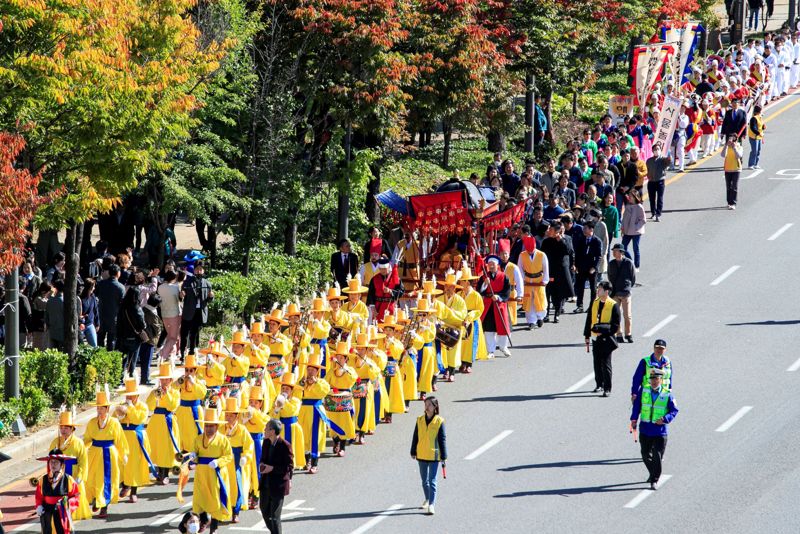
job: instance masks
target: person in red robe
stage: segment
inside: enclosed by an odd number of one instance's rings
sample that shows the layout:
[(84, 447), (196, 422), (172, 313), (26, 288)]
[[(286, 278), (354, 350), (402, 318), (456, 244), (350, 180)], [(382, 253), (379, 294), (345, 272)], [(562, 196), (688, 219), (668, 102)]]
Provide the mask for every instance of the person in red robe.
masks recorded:
[(511, 284), (500, 268), (501, 259), (493, 254), (485, 258), (486, 269), (476, 285), (484, 301), (484, 310), (481, 318), (486, 340), (488, 353), (490, 358), (494, 357), (494, 353), (497, 348), (509, 357), (510, 353), (508, 347), (509, 319), (507, 302), (511, 292)]
[(394, 312), (397, 300), (402, 297), (404, 291), (399, 279), (398, 271), (393, 269), (389, 259), (383, 257), (379, 262), (379, 271), (371, 280), (369, 284), (367, 296), (367, 305), (375, 308), (372, 319), (382, 322), (387, 314), (392, 315)]
[(43, 534), (70, 534), (73, 530), (72, 513), (78, 508), (79, 500), (79, 486), (71, 476), (66, 474), (64, 467), (65, 461), (71, 457), (65, 456), (60, 449), (53, 449), (47, 456), (38, 459), (48, 463), (48, 473), (40, 478), (36, 487), (35, 496), (36, 512), (39, 517)]

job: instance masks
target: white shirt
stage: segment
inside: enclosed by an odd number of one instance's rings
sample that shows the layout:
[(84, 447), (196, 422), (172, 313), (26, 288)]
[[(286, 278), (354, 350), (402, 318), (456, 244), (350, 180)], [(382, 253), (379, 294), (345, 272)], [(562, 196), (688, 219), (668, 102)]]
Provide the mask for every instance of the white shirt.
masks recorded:
[(162, 300), (161, 305), (161, 312), (162, 318), (173, 318), (181, 315), (182, 310), (182, 306), (179, 298), (180, 288), (179, 284), (172, 282), (174, 283), (164, 283), (159, 286), (157, 291)]

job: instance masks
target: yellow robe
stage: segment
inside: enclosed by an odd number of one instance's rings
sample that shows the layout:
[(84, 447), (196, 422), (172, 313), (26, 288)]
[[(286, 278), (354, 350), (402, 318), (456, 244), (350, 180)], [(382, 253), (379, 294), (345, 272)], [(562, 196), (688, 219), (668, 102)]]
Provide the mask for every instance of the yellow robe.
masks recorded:
[(398, 242), (396, 246), (399, 252), (396, 268), (398, 269), (398, 274), (405, 290), (412, 291), (418, 287), (420, 279), (420, 264), (422, 256), (418, 244), (413, 239), (410, 244), (404, 238)]
[(402, 376), (404, 388), (404, 397), (406, 401), (416, 400), (418, 396), (418, 386), (417, 364), (418, 360), (421, 356), (421, 350), (424, 344), (423, 338), (417, 334), (410, 338), (408, 352), (403, 356), (400, 367), (402, 372)]
[[(245, 426), (239, 423), (231, 430), (227, 423), (220, 427), (219, 432), (225, 435), (229, 440), (233, 457), (233, 462), (229, 463), (226, 468), (230, 485), (229, 497), (232, 503), (232, 513), (237, 514), (242, 510), (249, 510), (248, 496), (253, 485), (257, 486), (259, 482), (252, 479), (252, 473), (256, 472), (254, 444), (253, 439)], [(246, 466), (242, 467), (239, 461), (244, 457)]]
[[(378, 347), (368, 352), (368, 357), (377, 365), (379, 372), (378, 376), (373, 380), (375, 409), (374, 414), (376, 428), (379, 419), (382, 419), (385, 415), (385, 409), (388, 402), (388, 396), (385, 385), (383, 373), (386, 367), (388, 360), (387, 354)], [(374, 431), (374, 426), (371, 430)]]
[[(311, 337), (307, 331), (303, 331), (302, 335), (298, 333), (299, 323), (291, 325), (285, 329), (285, 334), (292, 344), (290, 354), (286, 355), (286, 360), (292, 372), (296, 374), (298, 380), (305, 375), (305, 367), (310, 349), (309, 349)], [(276, 395), (280, 392), (276, 391)]]
[(351, 327), (359, 325), (366, 325), (369, 315), (369, 311), (365, 303), (361, 300), (359, 300), (354, 304), (348, 300), (342, 303), (342, 310), (350, 315), (352, 323)]
[(332, 326), (340, 329), (344, 332), (350, 332), (353, 325), (353, 319), (350, 314), (342, 309), (337, 311), (335, 319), (332, 312), (326, 312), (325, 318)]
[(516, 300), (519, 296), (517, 292), (515, 269), (517, 267), (514, 263), (508, 262), (505, 267), (504, 274), (509, 281), (511, 286), (511, 290), (507, 306), (511, 325), (513, 326), (517, 325), (518, 311), (518, 303)]
[(547, 308), (547, 301), (546, 297), (545, 286), (548, 281), (543, 279), (543, 264), (545, 255), (541, 250), (535, 249), (533, 259), (527, 251), (523, 251), (520, 255), (520, 268), (522, 272), (525, 288), (525, 293), (523, 303), (523, 308), (527, 313), (531, 313), (531, 310), (538, 312), (544, 312)]
[[(190, 450), (198, 456), (198, 463), (195, 470), (193, 490), (192, 511), (198, 514), (205, 512), (220, 521), (228, 521), (231, 517), (233, 502), (231, 496), (231, 483), (227, 467), (233, 462), (233, 455), (230, 440), (219, 432), (206, 444), (204, 435), (198, 435), (195, 439)], [(210, 460), (216, 460), (218, 465), (216, 470), (206, 463)]]
[(325, 378), (327, 373), (331, 368), (331, 358), (327, 356), (329, 351), (335, 350), (335, 347), (327, 347), (327, 342), (330, 332), (331, 326), (329, 322), (325, 320), (317, 321), (312, 319), (309, 324), (308, 333), (310, 336), (310, 342), (318, 345), (323, 356), (322, 361), (323, 367), (321, 370), (320, 377)]
[[(378, 264), (372, 264), (371, 261), (362, 265), (363, 273), (362, 280), (362, 284), (367, 287), (369, 286), (370, 282), (373, 277), (378, 271)], [(362, 298), (366, 299), (366, 294), (362, 294)]]
[(250, 383), (246, 380), (249, 372), (250, 364), (249, 358), (243, 354), (240, 356), (236, 356), (232, 353), (220, 363), (224, 366), (226, 378), (225, 383), (239, 383), (238, 396), (240, 408), (245, 409), (249, 406)]
[(199, 366), (197, 370), (197, 377), (203, 381), (206, 387), (210, 388), (213, 387), (219, 387), (224, 383), (225, 377), (225, 369), (224, 365), (214, 360), (210, 365)]
[(388, 376), (386, 368), (384, 371), (384, 382), (386, 386), (388, 400), (385, 407), (385, 412), (390, 414), (397, 413), (404, 413), (405, 409), (405, 400), (403, 375), (398, 362), (402, 359), (403, 351), (402, 343), (396, 339), (389, 339), (388, 337), (383, 341), (384, 349), (388, 357), (387, 368), (393, 363), (395, 370), (394, 376)]
[(72, 519), (75, 521), (89, 519), (93, 516), (86, 495), (85, 484), (88, 474), (88, 451), (85, 443), (74, 433), (65, 441), (61, 439), (60, 436), (54, 439), (47, 450), (60, 449), (67, 456), (75, 458), (66, 462), (66, 474), (72, 476), (79, 487), (79, 496), (78, 507), (72, 513)]
[(464, 334), (464, 330), (463, 323), (466, 318), (468, 311), (466, 304), (462, 297), (455, 293), (453, 297), (448, 299), (446, 295), (441, 295), (437, 300), (441, 301), (445, 306), (447, 310), (444, 316), (440, 318), (446, 326), (458, 329), (459, 333), (459, 340), (455, 346), (451, 348), (441, 345), (442, 359), (445, 367), (457, 368), (461, 366), (462, 356), (462, 343), (461, 339)]
[(316, 382), (310, 385), (305, 385), (302, 391), (302, 403), (299, 415), (299, 421), (303, 430), (305, 442), (304, 446), (306, 453), (317, 458), (325, 448), (326, 436), (325, 423), (320, 414), (324, 414), (323, 398), (330, 392), (331, 386), (326, 380), (318, 378)]
[[(330, 421), (344, 432), (340, 433), (331, 428), (331, 437), (335, 436), (345, 439), (355, 439), (355, 425), (352, 412), (335, 412), (326, 410), (327, 416)], [(342, 376), (338, 376), (334, 370), (329, 373), (326, 378), (332, 389), (343, 390), (351, 390), (357, 379), (357, 375), (355, 371), (352, 367), (346, 365), (342, 368), (343, 372)], [(338, 369), (338, 364), (333, 364), (332, 369)]]
[(483, 360), (487, 359), (488, 355), (484, 333), (483, 332), (482, 323), (480, 319), (484, 309), (484, 302), (479, 292), (470, 289), (470, 293), (463, 297), (468, 311), (466, 319), (472, 326), (469, 336), (462, 340), (462, 361), (470, 363), (476, 360)]
[(418, 353), (418, 392), (427, 394), (432, 391), (432, 380), (437, 368), (435, 341), (436, 328), (434, 324), (429, 321), (427, 324), (420, 324), (417, 330), (423, 341), (424, 345)]
[(118, 502), (121, 476), (119, 465), (121, 460), (128, 455), (128, 444), (125, 438), (120, 422), (109, 414), (105, 427), (101, 429), (98, 425), (97, 417), (91, 419), (87, 424), (83, 439), (88, 448), (88, 474), (85, 483), (87, 502), (93, 503), (99, 508)]
[(269, 346), (263, 343), (257, 346), (251, 342), (250, 344), (246, 345), (243, 354), (248, 357), (251, 368), (266, 367), (268, 359), (271, 353)]
[(257, 497), (259, 494), (259, 486), (258, 482), (259, 478), (258, 468), (261, 458), (261, 448), (264, 438), (264, 432), (266, 424), (271, 417), (262, 411), (252, 407), (248, 407), (244, 425), (253, 440), (254, 450), (254, 461), (251, 465), (250, 481), (251, 481), (250, 492)]
[[(123, 464), (120, 458), (120, 468), (122, 472), (122, 481), (125, 486), (132, 487), (141, 487), (150, 485), (151, 468), (147, 458), (152, 461), (150, 441), (145, 429), (149, 411), (147, 404), (140, 400), (133, 404), (125, 404), (127, 411), (125, 417), (119, 420), (123, 427), (124, 434), (128, 447), (128, 462)], [(141, 436), (141, 444), (139, 439)]]
[(187, 381), (179, 387), (180, 399), (180, 404), (176, 411), (176, 416), (180, 438), (179, 445), (183, 451), (191, 451), (197, 436), (202, 433), (203, 411), (202, 403), (205, 398), (207, 390), (206, 385), (200, 382), (196, 382), (190, 386)]
[(368, 358), (364, 360), (356, 358), (360, 365), (354, 365), (353, 368), (357, 375), (359, 383), (364, 384), (366, 388), (366, 397), (360, 398), (354, 398), (355, 419), (356, 429), (360, 432), (365, 432), (372, 431), (376, 428), (375, 417), (374, 382), (378, 377), (380, 372), (378, 367), (373, 361)]
[(181, 451), (178, 423), (174, 413), (178, 408), (181, 396), (179, 390), (169, 386), (164, 394), (159, 397), (154, 389), (147, 397), (147, 405), (152, 415), (147, 426), (147, 433), (152, 447), (151, 458), (156, 466), (162, 468), (171, 468), (178, 465), (175, 455)]
[(280, 420), (283, 424), (283, 428), (281, 436), (290, 443), (294, 454), (294, 467), (298, 469), (303, 468), (305, 464), (305, 439), (303, 427), (300, 424), (298, 416), (301, 410), (301, 399), (295, 396), (291, 396), (286, 402), (278, 414)]

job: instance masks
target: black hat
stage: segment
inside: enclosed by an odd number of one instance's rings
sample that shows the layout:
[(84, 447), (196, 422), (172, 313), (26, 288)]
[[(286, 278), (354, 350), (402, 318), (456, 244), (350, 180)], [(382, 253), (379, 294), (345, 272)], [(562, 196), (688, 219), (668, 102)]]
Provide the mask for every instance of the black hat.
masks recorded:
[(661, 347), (665, 348), (667, 347), (667, 343), (665, 340), (661, 339), (657, 339), (654, 343), (654, 347)]
[(612, 251), (615, 250), (619, 250), (623, 252), (623, 254), (625, 249), (621, 243), (617, 243), (612, 246)]

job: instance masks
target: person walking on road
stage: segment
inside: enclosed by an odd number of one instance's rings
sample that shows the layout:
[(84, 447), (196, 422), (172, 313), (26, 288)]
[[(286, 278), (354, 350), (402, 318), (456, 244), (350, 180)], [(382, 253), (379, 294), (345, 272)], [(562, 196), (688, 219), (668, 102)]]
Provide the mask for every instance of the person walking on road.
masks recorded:
[[(624, 322), (624, 328), (625, 340), (633, 344), (632, 329), (631, 296), (631, 292), (636, 282), (636, 270), (632, 261), (625, 254), (624, 247), (619, 242), (612, 247), (613, 260), (609, 262), (608, 273), (608, 279), (612, 286), (611, 297), (620, 307)], [(621, 326), (616, 332), (616, 341), (620, 344), (623, 340), (623, 332)]]
[(412, 438), (411, 451), (411, 457), (418, 462), (425, 499), (422, 506), (423, 510), (429, 515), (435, 515), (435, 503), (437, 492), (437, 477), (439, 461), (444, 469), (447, 456), (444, 420), (439, 414), (439, 404), (437, 399), (432, 396), (425, 399), (425, 413), (418, 417)]
[(665, 182), (668, 168), (670, 164), (670, 157), (661, 155), (660, 150), (657, 146), (653, 151), (653, 156), (648, 159), (646, 163), (648, 179), (647, 187), (650, 204), (651, 219), (659, 223), (662, 212), (665, 187)]
[(584, 329), (584, 335), (587, 353), (590, 346), (590, 339), (594, 338), (591, 343), (593, 356), (596, 387), (594, 392), (603, 391), (602, 396), (608, 398), (612, 389), (612, 363), (611, 358), (613, 351), (617, 349), (618, 345), (614, 335), (619, 330), (620, 322), (620, 309), (618, 304), (609, 298), (612, 287), (610, 282), (604, 281), (597, 286), (597, 297), (587, 311)]
[(575, 292), (577, 299), (575, 313), (583, 313), (583, 299), (585, 287), (588, 283), (592, 302), (596, 296), (596, 288), (597, 274), (603, 255), (601, 242), (594, 234), (595, 223), (591, 220), (584, 223), (582, 231), (574, 240), (576, 274), (575, 279)]
[(753, 115), (749, 122), (748, 135), (750, 146), (750, 151), (748, 165), (749, 169), (760, 169), (759, 163), (763, 140), (764, 131), (766, 127), (761, 116), (762, 107), (757, 105), (753, 108)]
[(626, 205), (622, 219), (622, 244), (626, 254), (628, 245), (632, 243), (633, 247), (633, 255), (634, 265), (637, 271), (640, 266), (640, 241), (641, 237), (645, 232), (646, 218), (645, 211), (642, 205), (641, 195), (635, 189), (626, 194)]
[(654, 349), (652, 354), (644, 357), (640, 360), (633, 377), (631, 391), (631, 400), (632, 402), (641, 397), (641, 391), (649, 386), (649, 380), (653, 369), (660, 369), (663, 371), (662, 380), (662, 385), (668, 389), (672, 390), (672, 368), (670, 359), (665, 355), (667, 344), (665, 340), (661, 339), (657, 339), (654, 344)]
[(662, 463), (667, 443), (668, 431), (668, 426), (678, 414), (678, 409), (671, 391), (662, 384), (664, 370), (653, 368), (650, 374), (648, 387), (643, 388), (641, 398), (634, 399), (630, 420), (631, 430), (635, 430), (640, 419), (640, 433), (639, 437), (642, 459), (649, 472), (648, 482), (651, 490), (656, 490), (658, 482), (662, 472)]
[(271, 419), (265, 427), (261, 461), (259, 468), (260, 475), (259, 488), (261, 499), (260, 505), (261, 513), (268, 529), (271, 534), (278, 534), (282, 533), (281, 520), (282, 507), (284, 499), (290, 492), (294, 461), (292, 445), (282, 437), (283, 423), (276, 419)]
[(724, 161), (724, 173), (726, 185), (726, 197), (727, 205), (729, 210), (735, 210), (736, 208), (738, 193), (738, 184), (742, 167), (742, 158), (743, 152), (741, 147), (737, 142), (736, 134), (728, 136), (726, 145), (723, 149), (721, 154)]

